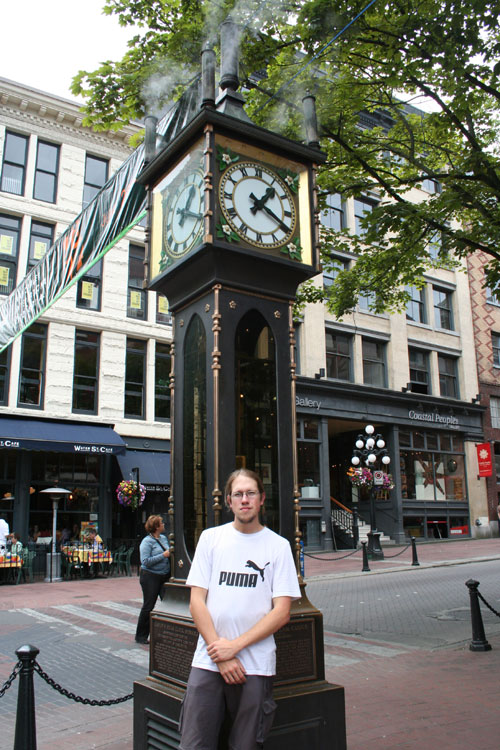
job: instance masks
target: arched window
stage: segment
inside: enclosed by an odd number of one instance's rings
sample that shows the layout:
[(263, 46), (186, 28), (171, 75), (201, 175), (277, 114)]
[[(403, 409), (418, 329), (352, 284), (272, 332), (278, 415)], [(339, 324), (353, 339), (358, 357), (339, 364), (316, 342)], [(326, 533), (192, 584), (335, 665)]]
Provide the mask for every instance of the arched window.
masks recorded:
[(267, 525), (274, 530), (279, 531), (279, 509), (277, 419), (276, 368), (276, 348), (273, 334), (264, 317), (257, 310), (251, 310), (243, 317), (236, 332), (235, 350), (236, 396), (236, 457), (237, 467), (245, 467), (255, 471), (263, 477), (266, 494), (265, 512)]
[(192, 558), (200, 534), (207, 526), (206, 475), (206, 434), (207, 428), (206, 397), (206, 334), (200, 316), (195, 316), (189, 324), (184, 343), (184, 362), (183, 431), (183, 450), (184, 462), (183, 485), (184, 529), (187, 550)]

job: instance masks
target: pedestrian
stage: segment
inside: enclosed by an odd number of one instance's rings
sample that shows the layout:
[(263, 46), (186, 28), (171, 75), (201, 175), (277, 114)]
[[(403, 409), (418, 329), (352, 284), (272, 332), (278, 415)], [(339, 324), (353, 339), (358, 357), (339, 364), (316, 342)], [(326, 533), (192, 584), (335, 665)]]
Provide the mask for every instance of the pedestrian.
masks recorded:
[(21, 558), (23, 551), (23, 545), (17, 532), (12, 532), (9, 538), (11, 543), (11, 547), (10, 549), (11, 555), (17, 555)]
[(221, 725), (227, 708), (231, 723), (228, 747), (240, 750), (255, 750), (261, 748), (272, 725), (276, 705), (272, 698), (272, 685), (276, 664), (276, 648), (273, 634), (289, 621), (291, 600), (301, 598), (297, 575), (289, 542), (261, 524), (260, 515), (265, 499), (263, 483), (257, 474), (247, 469), (238, 469), (229, 476), (225, 490), (226, 503), (234, 515), (232, 522), (202, 531), (186, 583), (191, 588), (190, 608), (199, 636), (181, 712), (180, 726), (181, 738), (179, 750), (217, 750)]
[(0, 550), (5, 550), (7, 537), (9, 536), (9, 526), (7, 522), (4, 518), (0, 518)]
[(137, 643), (147, 644), (149, 640), (150, 626), (150, 613), (154, 607), (163, 585), (170, 578), (170, 563), (169, 559), (170, 553), (169, 544), (167, 538), (164, 534), (164, 523), (161, 515), (150, 515), (145, 524), (145, 529), (147, 533), (140, 545), (140, 560), (141, 564), (140, 575), (140, 582), (143, 594), (143, 605), (139, 615), (136, 631), (135, 639)]

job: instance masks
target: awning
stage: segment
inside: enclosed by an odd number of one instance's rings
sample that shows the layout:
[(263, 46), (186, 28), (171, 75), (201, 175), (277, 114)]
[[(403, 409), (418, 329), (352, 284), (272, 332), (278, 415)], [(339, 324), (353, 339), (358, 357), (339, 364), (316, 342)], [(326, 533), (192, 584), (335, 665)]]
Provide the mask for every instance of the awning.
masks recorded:
[(124, 454), (116, 456), (124, 479), (135, 478), (135, 469), (139, 468), (139, 480), (147, 489), (154, 490), (164, 490), (170, 483), (170, 453), (166, 452), (139, 451), (127, 450)]
[(109, 426), (38, 419), (7, 418), (0, 417), (0, 448), (19, 449), (79, 453), (86, 455), (117, 455), (126, 451), (126, 445), (120, 435)]

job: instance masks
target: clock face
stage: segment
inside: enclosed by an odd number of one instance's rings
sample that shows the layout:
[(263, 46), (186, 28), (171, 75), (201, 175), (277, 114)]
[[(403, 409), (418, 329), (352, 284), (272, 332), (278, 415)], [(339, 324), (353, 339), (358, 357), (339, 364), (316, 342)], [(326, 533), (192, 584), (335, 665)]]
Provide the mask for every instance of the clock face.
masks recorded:
[(258, 162), (248, 161), (238, 161), (227, 168), (222, 175), (219, 186), (219, 201), (222, 213), (230, 228), (242, 239), (251, 245), (261, 248), (279, 248), (291, 241), (296, 229), (297, 217), (294, 198), (285, 181), (271, 168)]
[(188, 253), (200, 238), (203, 220), (203, 192), (204, 182), (202, 173), (198, 170), (184, 175), (180, 182), (167, 188), (162, 195), (163, 201), (163, 251), (172, 259), (177, 259)]

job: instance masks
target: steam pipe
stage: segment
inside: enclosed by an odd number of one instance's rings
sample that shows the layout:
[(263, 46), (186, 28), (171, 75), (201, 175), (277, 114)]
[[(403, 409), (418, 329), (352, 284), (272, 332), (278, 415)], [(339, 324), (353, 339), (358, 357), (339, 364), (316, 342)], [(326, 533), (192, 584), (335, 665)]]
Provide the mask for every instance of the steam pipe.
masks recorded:
[(201, 55), (202, 77), (202, 107), (215, 108), (215, 71), (216, 59), (215, 52), (208, 41), (204, 46)]
[(158, 119), (152, 115), (146, 115), (145, 120), (145, 138), (144, 145), (145, 143), (144, 163), (147, 164), (153, 160), (156, 154), (156, 131)]
[(308, 145), (314, 147), (319, 147), (319, 140), (316, 107), (316, 98), (309, 92), (302, 99), (303, 104), (304, 118), (306, 133), (306, 140)]
[(239, 86), (238, 64), (239, 50), (240, 31), (237, 25), (229, 15), (221, 25), (221, 32), (220, 36), (221, 42), (221, 48), (220, 87), (222, 90), (229, 89), (236, 91)]

